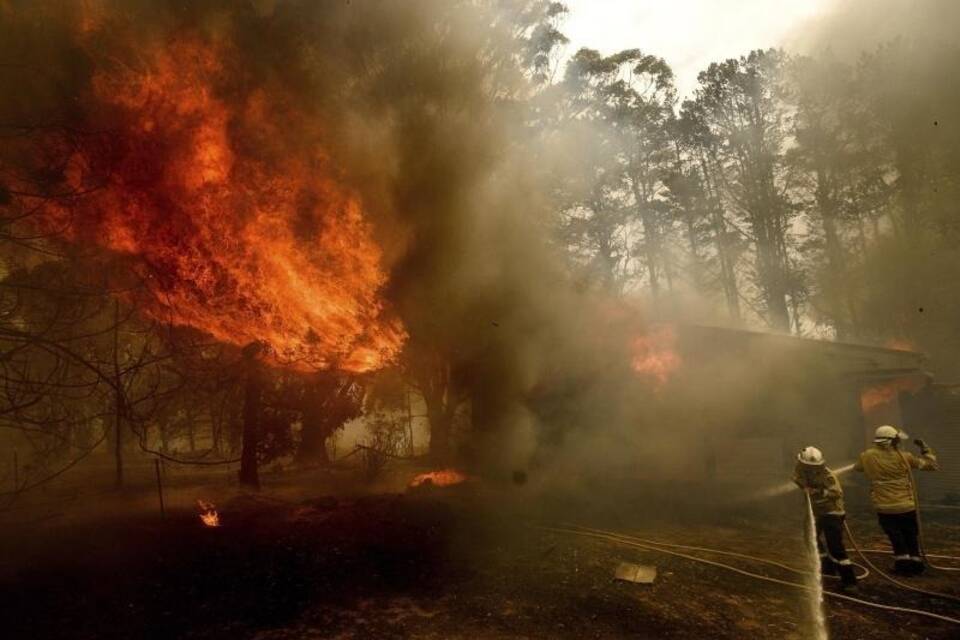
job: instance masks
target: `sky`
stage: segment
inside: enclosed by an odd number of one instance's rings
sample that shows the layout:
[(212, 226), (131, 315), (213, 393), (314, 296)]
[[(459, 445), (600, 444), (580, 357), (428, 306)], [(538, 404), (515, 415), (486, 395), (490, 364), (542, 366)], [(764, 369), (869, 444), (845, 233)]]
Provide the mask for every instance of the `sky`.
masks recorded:
[(590, 47), (606, 54), (628, 48), (638, 48), (647, 53), (664, 57), (674, 70), (680, 98), (689, 97), (696, 85), (697, 74), (712, 62), (741, 55), (752, 49), (779, 46), (797, 26), (830, 10), (840, 0), (564, 0), (570, 11), (561, 29), (570, 39), (565, 55), (571, 55), (581, 47)]

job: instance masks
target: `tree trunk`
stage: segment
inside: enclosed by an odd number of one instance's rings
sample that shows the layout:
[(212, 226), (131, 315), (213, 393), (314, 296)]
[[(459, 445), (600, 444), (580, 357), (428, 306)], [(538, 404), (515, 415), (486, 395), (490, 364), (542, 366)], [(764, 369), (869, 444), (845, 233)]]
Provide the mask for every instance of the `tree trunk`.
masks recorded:
[(247, 347), (244, 351), (245, 384), (242, 417), (243, 421), (242, 432), (242, 445), (239, 478), (240, 484), (249, 488), (258, 490), (260, 486), (258, 467), (258, 453), (260, 434), (261, 406), (263, 387), (262, 373), (258, 357), (261, 347), (255, 343)]
[(442, 400), (429, 401), (426, 397), (427, 413), (430, 424), (430, 432), (429, 455), (434, 464), (442, 465), (450, 463), (452, 456), (452, 445), (451, 441), (452, 431), (452, 414), (447, 407), (442, 406)]
[(659, 270), (660, 270), (658, 250), (659, 238), (655, 223), (648, 214), (641, 214), (642, 223), (645, 237), (644, 248), (652, 295), (655, 299), (659, 297), (660, 293)]
[(188, 433), (189, 453), (195, 453), (196, 449), (195, 417), (192, 411), (188, 409), (186, 412), (186, 416)]
[(118, 391), (115, 395), (114, 438), (115, 477), (115, 485), (118, 489), (123, 486), (124, 480), (123, 457), (123, 447), (121, 405), (122, 400)]
[(404, 392), (405, 402), (405, 408), (408, 440), (407, 443), (407, 455), (411, 456), (411, 457), (415, 455), (415, 448), (413, 424), (412, 406), (409, 388), (405, 386)]
[[(306, 398), (302, 420), (301, 442), (297, 454), (297, 461), (302, 464), (307, 463), (328, 464), (330, 460), (326, 444), (329, 434), (324, 419), (321, 403), (318, 398)], [(316, 389), (312, 388), (307, 393), (309, 394)]]
[(787, 304), (787, 293), (785, 284), (783, 280), (783, 270), (775, 253), (768, 248), (764, 249), (758, 248), (758, 271), (760, 275), (767, 315), (767, 321), (772, 328), (786, 332), (790, 332), (790, 316)]
[(118, 489), (123, 486), (124, 480), (123, 457), (123, 426), (122, 415), (123, 405), (122, 384), (119, 361), (119, 324), (120, 318), (119, 301), (115, 300), (114, 311), (113, 344), (114, 388), (114, 446), (115, 468), (115, 485)]
[(222, 455), (222, 445), (221, 441), (222, 425), (222, 411), (217, 413), (216, 416), (212, 411), (209, 414), (210, 422), (211, 448), (215, 454)]
[(685, 204), (683, 211), (688, 247), (689, 245), (691, 279), (695, 290), (699, 293), (705, 292), (704, 275), (705, 271), (701, 257), (701, 250), (696, 230), (696, 221), (692, 210), (693, 204)]
[(714, 178), (706, 159), (702, 156), (699, 161), (704, 179), (705, 192), (710, 212), (711, 224), (720, 267), (720, 279), (728, 312), (733, 320), (739, 322), (741, 318), (739, 291), (735, 267), (735, 261), (727, 234), (727, 226)]
[(660, 232), (657, 221), (653, 213), (648, 208), (647, 196), (637, 183), (637, 177), (632, 178), (632, 188), (638, 215), (641, 221), (644, 232), (644, 251), (650, 282), (651, 293), (654, 299), (658, 298), (660, 294), (661, 247)]
[(895, 145), (895, 163), (898, 173), (899, 199), (901, 214), (899, 218), (895, 215), (891, 216), (894, 232), (900, 235), (906, 235), (909, 239), (914, 240), (918, 237), (921, 227), (919, 200), (921, 163), (920, 155), (908, 141), (900, 140)]
[(776, 205), (768, 200), (766, 207), (756, 206), (750, 216), (750, 222), (756, 245), (756, 270), (765, 305), (767, 322), (772, 328), (790, 333), (790, 315), (787, 304), (788, 289), (786, 279), (787, 272), (781, 247), (783, 246), (783, 234), (777, 223), (775, 212), (770, 211)]
[(166, 418), (159, 419), (158, 425), (160, 440), (160, 450), (164, 453), (169, 453), (168, 427)]
[(231, 456), (235, 456), (242, 447), (243, 416), (242, 403), (237, 401), (238, 399), (231, 393), (227, 410), (226, 427), (227, 431), (226, 436), (226, 445)]
[(327, 443), (334, 432), (344, 424), (340, 419), (346, 417), (342, 412), (343, 407), (339, 404), (345, 397), (340, 395), (349, 393), (348, 385), (344, 383), (332, 372), (317, 372), (308, 382), (303, 399), (301, 440), (296, 457), (298, 463), (328, 465), (330, 461)]
[(452, 430), (455, 414), (461, 398), (454, 377), (449, 360), (443, 355), (430, 349), (425, 349), (412, 368), (413, 375), (423, 399), (429, 424), (430, 436), (428, 454), (435, 465), (448, 464), (452, 458)]
[[(820, 213), (824, 236), (827, 260), (831, 277), (836, 282), (846, 283), (846, 261), (843, 244), (840, 237), (837, 225), (837, 208), (826, 170), (819, 168), (817, 174), (816, 199)], [(852, 298), (848, 287), (844, 284), (844, 291), (836, 293), (830, 296), (832, 302), (838, 306), (830, 310), (837, 339), (842, 340), (847, 339), (852, 335), (851, 324), (845, 316), (842, 306), (846, 306), (851, 313), (852, 321)], [(844, 298), (844, 304), (840, 306), (840, 297)]]

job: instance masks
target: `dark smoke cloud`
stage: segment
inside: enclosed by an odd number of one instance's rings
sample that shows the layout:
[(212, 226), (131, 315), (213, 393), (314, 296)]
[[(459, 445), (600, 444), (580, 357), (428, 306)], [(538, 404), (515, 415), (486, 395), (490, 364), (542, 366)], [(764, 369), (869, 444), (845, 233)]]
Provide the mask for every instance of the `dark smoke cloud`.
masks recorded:
[(89, 91), (92, 75), (103, 66), (143, 64), (142, 51), (188, 35), (228, 45), (232, 58), (217, 90), (223, 100), (239, 99), (255, 89), (283, 89), (297, 111), (312, 114), (316, 128), (279, 128), (275, 137), (252, 150), (267, 159), (299, 145), (322, 145), (337, 165), (341, 179), (362, 194), (367, 215), (386, 254), (390, 280), (386, 294), (407, 327), (414, 347), (427, 345), (453, 362), (471, 393), (479, 430), (476, 455), (507, 470), (527, 467), (537, 445), (562, 442), (564, 431), (636, 423), (637, 416), (626, 398), (640, 388), (629, 370), (628, 338), (640, 323), (596, 294), (573, 286), (546, 230), (550, 214), (533, 155), (527, 152), (520, 100), (530, 90), (516, 63), (515, 35), (494, 4), (442, 0), (333, 2), (267, 0), (176, 2), (107, 0), (81, 3), (41, 2), (3, 4), (2, 58), (14, 61), (4, 82), (23, 90), (3, 101), (5, 121), (62, 121), (79, 128), (102, 123)]
[[(142, 64), (142, 51), (188, 34), (229, 45), (232, 58), (217, 90), (223, 100), (237, 99), (257, 89), (282, 90), (315, 127), (278, 127), (268, 141), (250, 131), (240, 138), (258, 141), (250, 151), (268, 160), (305, 145), (322, 146), (337, 166), (340, 179), (361, 194), (391, 275), (386, 295), (408, 329), (412, 348), (436, 351), (459, 370), (473, 401), (475, 461), (496, 472), (531, 469), (531, 485), (562, 482), (573, 488), (588, 474), (696, 478), (688, 473), (744, 426), (749, 407), (787, 433), (811, 417), (816, 401), (798, 390), (823, 373), (788, 356), (758, 349), (699, 358), (719, 345), (705, 344), (688, 354), (679, 383), (662, 392), (630, 370), (630, 338), (644, 331), (642, 313), (570, 280), (564, 261), (550, 237), (552, 207), (543, 178), (543, 155), (533, 152), (521, 100), (531, 90), (516, 63), (515, 34), (494, 4), (446, 0), (362, 1), (262, 0), (52, 2), (0, 3), (0, 59), (14, 62), (2, 70), (4, 85), (21, 88), (0, 98), (3, 122), (62, 123), (81, 129), (101, 120), (88, 89), (94, 72), (103, 66)], [(547, 146), (552, 170), (585, 149), (589, 136)], [(760, 386), (776, 378), (776, 390)]]

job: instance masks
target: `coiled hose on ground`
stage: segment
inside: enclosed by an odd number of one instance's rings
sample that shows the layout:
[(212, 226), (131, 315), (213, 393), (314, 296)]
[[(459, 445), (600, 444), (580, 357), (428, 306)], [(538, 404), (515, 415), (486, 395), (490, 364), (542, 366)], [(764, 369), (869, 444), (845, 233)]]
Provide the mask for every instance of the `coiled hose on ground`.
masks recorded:
[[(923, 537), (923, 530), (920, 505), (918, 487), (912, 472), (912, 468), (901, 450), (898, 447), (896, 450), (905, 466), (907, 475), (914, 501), (918, 528), (918, 539), (921, 555), (925, 563), (932, 568), (944, 571), (960, 571), (959, 567), (944, 567), (933, 564), (927, 555)], [(923, 441), (917, 441), (917, 443), (923, 445)]]
[[(809, 591), (812, 588), (807, 585), (760, 574), (712, 560), (673, 550), (678, 549), (697, 550), (713, 554), (740, 558), (780, 567), (792, 572), (803, 574), (808, 572), (771, 560), (723, 550), (661, 542), (613, 532), (574, 525), (560, 526), (541, 526), (540, 529), (557, 533), (563, 533), (605, 540), (619, 544), (674, 556), (716, 567), (755, 579)], [(960, 625), (960, 619), (924, 610), (877, 603), (837, 592), (824, 590), (823, 594), (832, 598), (847, 601), (882, 610), (912, 614)]]
[(893, 577), (883, 571), (866, 556), (866, 552), (861, 550), (846, 521), (844, 521), (844, 527), (853, 547), (861, 559), (877, 574), (886, 580), (895, 585), (911, 591), (938, 598), (960, 603), (960, 597), (955, 596), (948, 594), (921, 589)]

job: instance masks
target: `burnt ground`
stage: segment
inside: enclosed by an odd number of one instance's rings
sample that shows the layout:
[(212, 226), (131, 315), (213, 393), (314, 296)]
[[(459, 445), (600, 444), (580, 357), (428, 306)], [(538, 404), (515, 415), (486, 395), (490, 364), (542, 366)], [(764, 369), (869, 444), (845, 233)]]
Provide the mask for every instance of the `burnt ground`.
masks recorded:
[[(0, 596), (4, 638), (162, 638), (283, 640), (290, 638), (807, 638), (808, 605), (803, 592), (671, 556), (544, 529), (565, 498), (519, 501), (508, 489), (471, 485), (447, 490), (294, 499), (239, 495), (221, 504), (222, 527), (203, 528), (194, 509), (174, 507), (164, 519), (144, 511), (93, 520), (5, 528), (0, 535), (4, 559)], [(748, 513), (702, 511), (694, 515), (673, 513), (666, 505), (591, 507), (563, 508), (568, 520), (657, 539), (751, 553), (800, 565), (802, 545), (793, 512), (759, 518)], [(956, 639), (958, 627), (911, 615), (875, 610), (851, 603), (827, 601), (827, 618), (832, 638)], [(871, 577), (862, 584), (858, 597), (882, 603), (928, 609), (957, 617), (960, 607), (909, 594)], [(931, 549), (960, 556), (960, 527), (955, 511), (929, 512), (926, 527)], [(657, 565), (660, 574), (652, 586), (613, 581), (613, 570), (621, 560)], [(960, 575), (931, 574), (914, 580), (923, 587), (960, 593)], [(867, 547), (880, 542), (876, 525), (866, 516), (852, 518)], [(792, 580), (797, 577), (777, 569), (698, 553), (755, 572)]]

